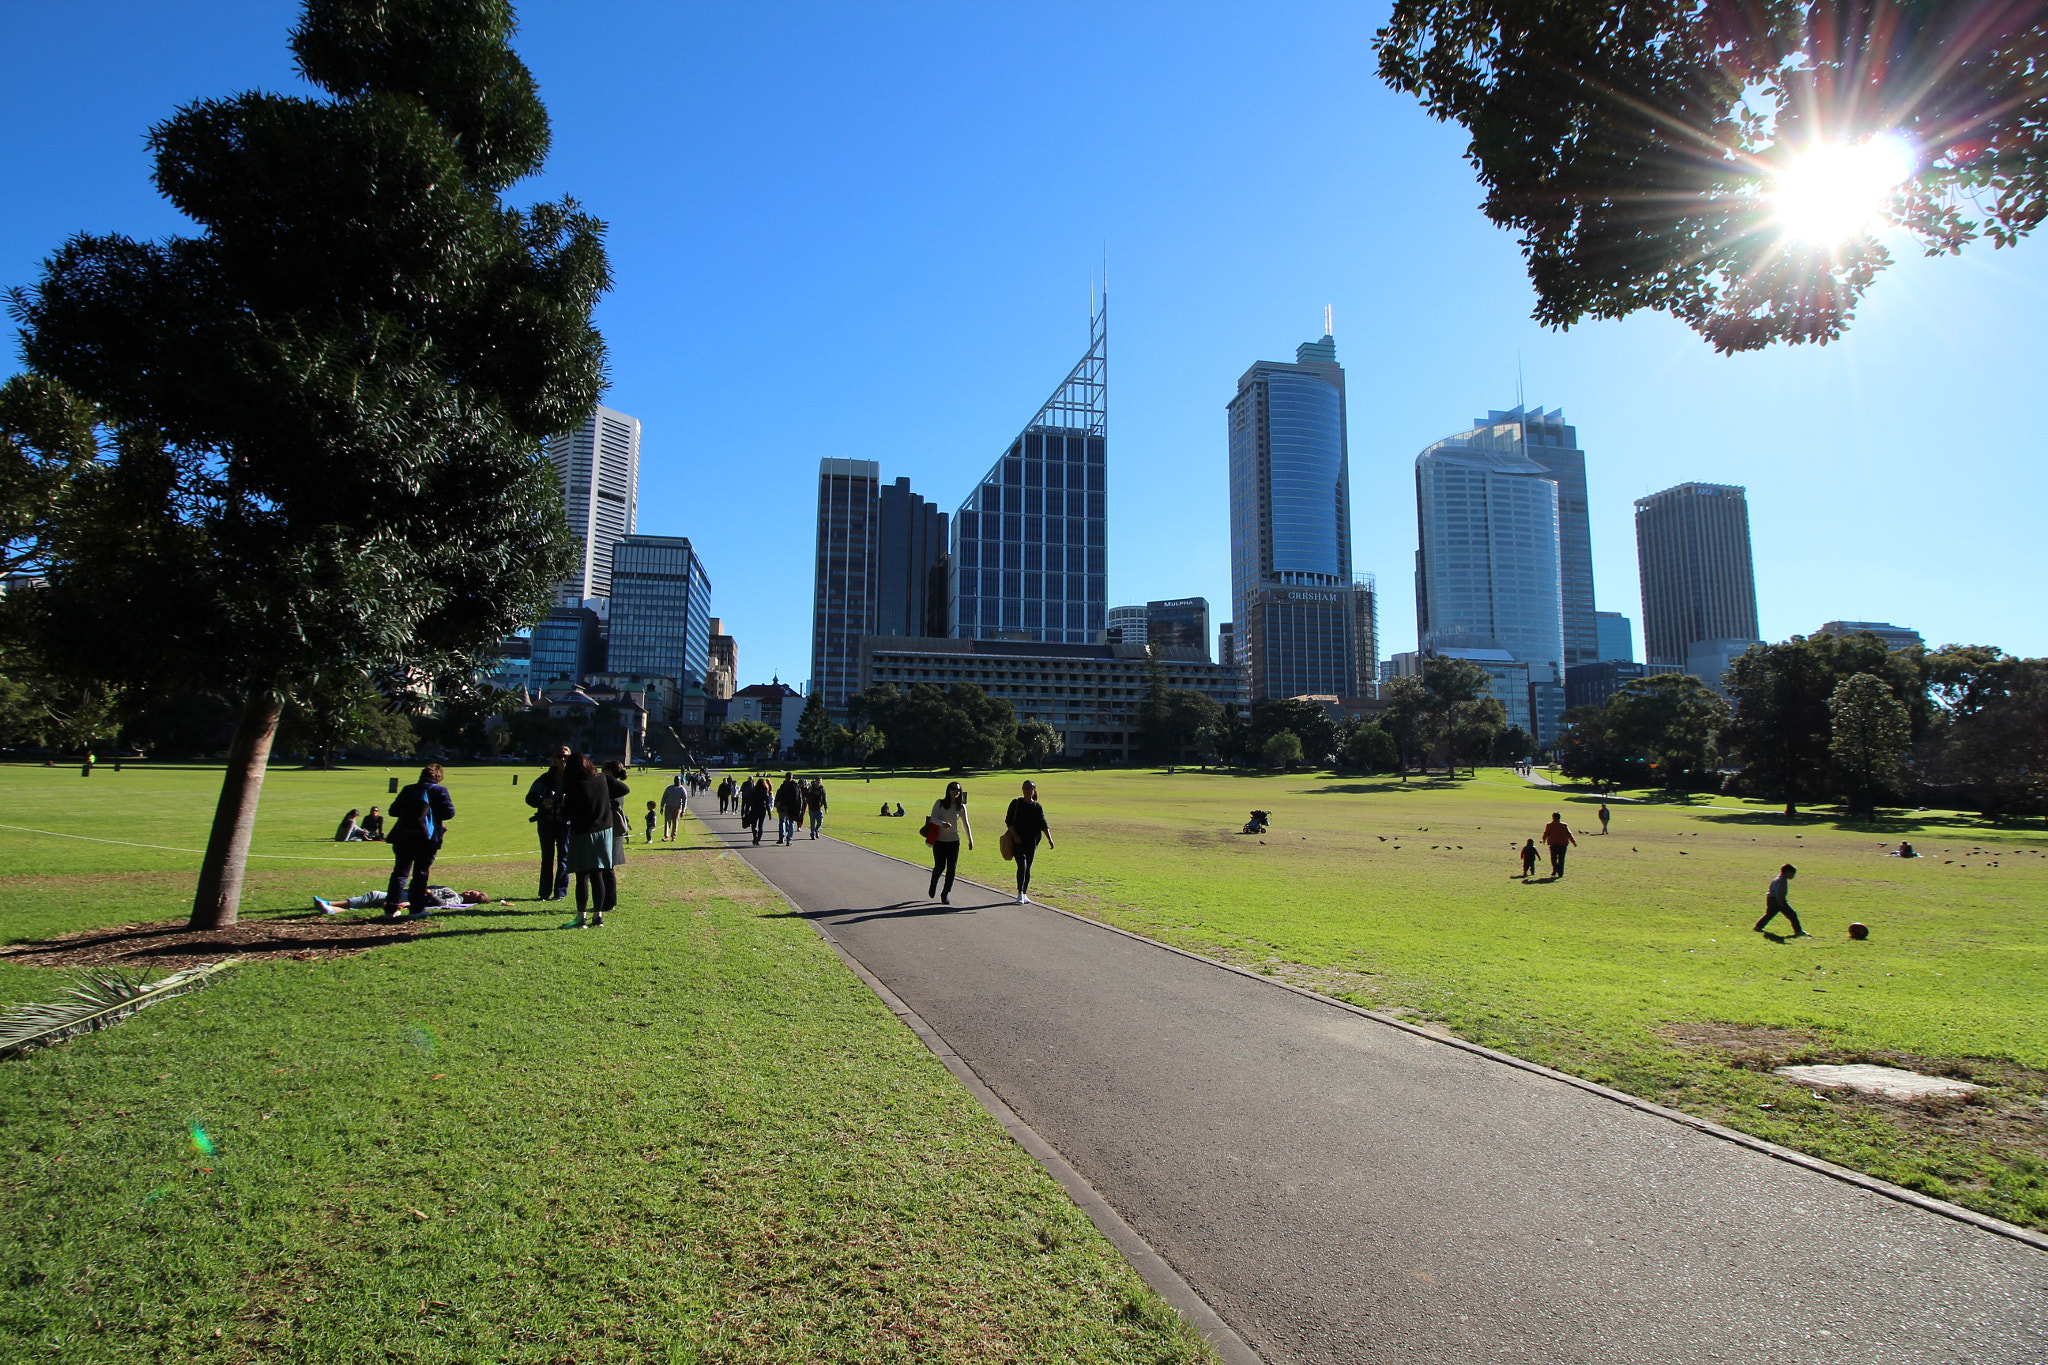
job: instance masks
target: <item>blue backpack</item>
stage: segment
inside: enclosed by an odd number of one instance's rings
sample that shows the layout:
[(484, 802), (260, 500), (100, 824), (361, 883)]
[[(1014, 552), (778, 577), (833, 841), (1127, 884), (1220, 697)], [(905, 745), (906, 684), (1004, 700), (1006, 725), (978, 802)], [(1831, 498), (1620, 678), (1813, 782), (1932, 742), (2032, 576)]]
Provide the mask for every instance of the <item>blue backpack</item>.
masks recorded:
[(439, 829), (429, 794), (429, 784), (416, 783), (403, 789), (391, 805), (390, 816), (394, 823), (394, 837), (400, 835), (418, 837), (430, 842), (438, 837)]

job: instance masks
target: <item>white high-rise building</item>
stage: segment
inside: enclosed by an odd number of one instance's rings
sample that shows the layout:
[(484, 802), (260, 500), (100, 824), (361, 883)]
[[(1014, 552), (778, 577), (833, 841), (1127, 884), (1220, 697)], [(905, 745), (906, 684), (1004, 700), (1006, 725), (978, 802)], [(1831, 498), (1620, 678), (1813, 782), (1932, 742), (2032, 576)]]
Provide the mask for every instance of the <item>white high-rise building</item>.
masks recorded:
[(592, 598), (610, 597), (613, 548), (619, 539), (635, 533), (641, 424), (637, 418), (600, 406), (583, 425), (550, 441), (550, 456), (561, 478), (567, 521), (582, 550), (574, 576), (560, 587), (561, 604), (572, 607)]

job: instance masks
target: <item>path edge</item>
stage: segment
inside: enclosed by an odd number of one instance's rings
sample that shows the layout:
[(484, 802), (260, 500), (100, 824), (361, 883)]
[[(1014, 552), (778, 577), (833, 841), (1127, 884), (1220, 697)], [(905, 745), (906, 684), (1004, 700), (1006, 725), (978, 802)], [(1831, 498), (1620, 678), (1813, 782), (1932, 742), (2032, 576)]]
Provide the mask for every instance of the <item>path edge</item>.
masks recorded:
[[(1405, 1033), (1541, 1076), (1861, 1189), (2047, 1252), (2048, 1235), (1954, 1204), (1765, 1140), (1707, 1119), (1663, 1106), (1626, 1092), (1492, 1048), (1420, 1027), (1400, 1018), (1271, 977), (1090, 917), (1033, 899), (1035, 907), (1306, 998), (1388, 1026)], [(928, 873), (925, 865), (845, 840), (834, 840)], [(1001, 897), (1012, 894), (962, 876), (959, 880)]]
[[(735, 854), (740, 862), (805, 921), (836, 956), (929, 1050), (1020, 1147), (1051, 1175), (1138, 1275), (1208, 1343), (1226, 1365), (1267, 1365), (1263, 1360), (1169, 1262), (1143, 1239), (1058, 1151), (1002, 1100), (928, 1022), (864, 966), (816, 919), (743, 855)], [(833, 840), (865, 852), (876, 852), (861, 845)]]

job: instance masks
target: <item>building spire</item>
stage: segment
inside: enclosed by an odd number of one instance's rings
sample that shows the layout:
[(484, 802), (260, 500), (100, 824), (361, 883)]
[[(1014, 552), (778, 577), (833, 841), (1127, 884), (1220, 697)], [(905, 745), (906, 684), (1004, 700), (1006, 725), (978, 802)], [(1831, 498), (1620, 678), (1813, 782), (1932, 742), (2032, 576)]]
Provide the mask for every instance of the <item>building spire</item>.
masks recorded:
[(1327, 303), (1324, 310), (1324, 323), (1323, 334), (1327, 337), (1333, 337), (1333, 306)]

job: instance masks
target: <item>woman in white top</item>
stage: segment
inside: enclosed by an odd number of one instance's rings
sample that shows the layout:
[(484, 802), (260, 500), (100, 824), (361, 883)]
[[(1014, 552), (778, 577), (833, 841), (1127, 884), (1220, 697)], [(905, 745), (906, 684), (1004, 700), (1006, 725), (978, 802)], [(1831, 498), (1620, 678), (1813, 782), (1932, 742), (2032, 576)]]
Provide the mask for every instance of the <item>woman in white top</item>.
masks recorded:
[(944, 797), (932, 807), (928, 822), (940, 826), (932, 839), (934, 865), (927, 897), (937, 895), (941, 903), (949, 904), (950, 891), (953, 886), (963, 833), (969, 850), (973, 849), (973, 835), (967, 813), (967, 794), (958, 782), (948, 782)]

